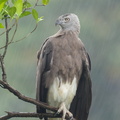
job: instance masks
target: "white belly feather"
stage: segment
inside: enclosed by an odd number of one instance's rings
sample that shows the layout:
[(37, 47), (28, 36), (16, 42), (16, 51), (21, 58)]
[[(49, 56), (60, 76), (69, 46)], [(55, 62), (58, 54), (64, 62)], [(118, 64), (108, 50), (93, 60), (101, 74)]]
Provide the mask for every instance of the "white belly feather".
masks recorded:
[(53, 83), (50, 87), (48, 93), (48, 101), (49, 105), (56, 107), (60, 107), (59, 106), (63, 101), (65, 104), (67, 109), (69, 109), (71, 103), (76, 93), (77, 85), (76, 78), (75, 76), (71, 84), (67, 82), (65, 83), (62, 82), (62, 78), (57, 78), (59, 77), (55, 78), (54, 82)]

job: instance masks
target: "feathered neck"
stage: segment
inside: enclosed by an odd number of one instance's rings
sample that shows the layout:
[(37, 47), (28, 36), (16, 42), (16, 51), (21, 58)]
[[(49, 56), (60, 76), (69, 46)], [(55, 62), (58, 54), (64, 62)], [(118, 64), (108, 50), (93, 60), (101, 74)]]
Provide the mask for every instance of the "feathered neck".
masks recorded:
[(65, 28), (67, 29), (60, 28), (59, 32), (58, 30), (59, 33), (72, 31), (73, 32), (78, 36), (80, 32), (80, 28), (78, 27), (74, 28), (76, 27), (71, 27), (69, 28)]
[(78, 38), (79, 32), (79, 31), (74, 30), (76, 31), (69, 29), (71, 30), (64, 29), (66, 30), (60, 29), (57, 33), (49, 37), (58, 37), (68, 33), (69, 32), (73, 32)]

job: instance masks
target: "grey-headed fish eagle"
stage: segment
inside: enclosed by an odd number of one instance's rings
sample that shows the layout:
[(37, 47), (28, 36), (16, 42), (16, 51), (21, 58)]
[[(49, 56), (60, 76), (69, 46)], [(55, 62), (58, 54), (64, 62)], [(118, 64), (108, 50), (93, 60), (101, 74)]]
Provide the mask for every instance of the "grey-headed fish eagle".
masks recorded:
[[(78, 18), (77, 15), (71, 13), (69, 14), (62, 15), (57, 19), (55, 24), (60, 26), (60, 29), (55, 35), (51, 36), (47, 39), (46, 39), (41, 48), (38, 52), (37, 74), (36, 79), (37, 80), (36, 97), (37, 100), (40, 101), (47, 103), (51, 106), (58, 107), (58, 109), (57, 113), (62, 113), (62, 119), (64, 120), (65, 119), (65, 115), (68, 114), (70, 118), (72, 118), (75, 120), (87, 120), (91, 103), (92, 96), (91, 87), (91, 80), (90, 75), (91, 65), (90, 58), (85, 48), (83, 43), (80, 39), (79, 37), (80, 29), (80, 23)], [(41, 107), (37, 106), (37, 112), (39, 113), (43, 113), (50, 112)], [(50, 118), (49, 120), (53, 119), (54, 118)], [(45, 120), (48, 118), (44, 118)], [(56, 119), (55, 117), (54, 120)]]

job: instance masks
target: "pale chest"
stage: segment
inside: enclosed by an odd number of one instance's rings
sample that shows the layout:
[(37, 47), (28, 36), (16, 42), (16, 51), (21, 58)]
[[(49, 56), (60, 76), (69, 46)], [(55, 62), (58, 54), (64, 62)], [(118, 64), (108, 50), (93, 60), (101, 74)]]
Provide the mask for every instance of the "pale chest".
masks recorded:
[(71, 103), (76, 93), (77, 87), (76, 77), (75, 76), (71, 84), (67, 82), (65, 83), (62, 82), (62, 78), (60, 78), (56, 77), (53, 83), (50, 87), (48, 91), (48, 103), (52, 106), (57, 107), (63, 102), (65, 102), (67, 108), (69, 109)]

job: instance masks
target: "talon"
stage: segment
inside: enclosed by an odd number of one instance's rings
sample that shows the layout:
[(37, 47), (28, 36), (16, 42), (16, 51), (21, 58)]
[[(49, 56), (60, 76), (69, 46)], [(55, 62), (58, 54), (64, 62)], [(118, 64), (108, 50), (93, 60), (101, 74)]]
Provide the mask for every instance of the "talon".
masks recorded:
[(55, 112), (54, 115), (55, 116), (59, 113)]
[(69, 114), (69, 118), (66, 120), (74, 120), (73, 115), (71, 117)]
[(54, 113), (54, 116), (58, 115), (59, 114), (60, 114), (58, 111)]
[(74, 120), (73, 116), (69, 117), (69, 119), (67, 120)]
[(55, 114), (56, 115), (61, 113), (62, 112), (63, 113), (62, 118), (62, 120), (65, 120), (65, 117), (67, 113), (69, 117), (69, 120), (73, 120), (73, 114), (68, 110), (67, 109), (65, 105), (65, 103), (61, 103), (61, 104), (58, 110)]

